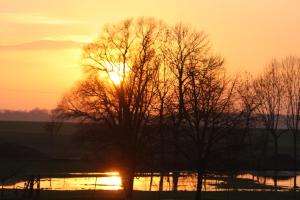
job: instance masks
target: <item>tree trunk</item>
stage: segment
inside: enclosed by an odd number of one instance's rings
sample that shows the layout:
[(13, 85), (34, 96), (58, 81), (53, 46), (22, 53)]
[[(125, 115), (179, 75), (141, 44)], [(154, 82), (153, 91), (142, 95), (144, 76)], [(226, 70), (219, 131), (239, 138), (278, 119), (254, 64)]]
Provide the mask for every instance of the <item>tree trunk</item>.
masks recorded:
[(159, 190), (160, 192), (163, 191), (164, 178), (164, 174), (162, 173), (160, 173), (160, 179), (159, 186)]
[(134, 176), (134, 172), (130, 172), (128, 173), (124, 176), (122, 177), (124, 177), (122, 181), (123, 181), (123, 187), (125, 194), (125, 199), (127, 200), (131, 200), (133, 197), (133, 192)]
[(277, 175), (278, 171), (278, 136), (277, 138), (274, 134), (273, 136), (274, 140), (274, 154), (275, 164), (274, 169), (275, 167), (274, 183), (275, 191), (277, 191), (277, 177), (278, 173)]
[(151, 175), (150, 180), (149, 190), (151, 193), (153, 181), (153, 173), (151, 171), (151, 174), (150, 177)]
[(163, 182), (165, 171), (165, 141), (163, 127), (163, 111), (162, 113), (163, 108), (163, 104), (161, 105), (160, 122), (160, 126), (159, 130), (160, 138), (160, 155), (161, 153), (160, 160), (160, 178), (159, 187), (159, 191), (163, 191)]
[(197, 174), (197, 187), (196, 196), (196, 200), (202, 200), (202, 185), (203, 177), (203, 173), (202, 169), (198, 169)]
[(275, 166), (274, 165), (276, 171), (277, 169), (278, 171), (278, 139), (275, 135), (274, 138), (274, 152)]
[(127, 189), (124, 191), (126, 191), (126, 195), (125, 193), (126, 197), (126, 200), (131, 200), (133, 197), (133, 187), (134, 177), (130, 178), (128, 182)]
[(297, 132), (294, 132), (293, 143), (294, 143), (293, 147), (294, 155), (294, 189), (293, 187), (294, 191), (295, 198), (296, 200), (297, 184)]
[[(173, 159), (172, 157), (173, 161), (173, 166), (175, 170), (178, 170), (178, 157), (179, 153), (178, 136), (178, 129), (177, 127), (173, 133), (174, 133), (174, 146)], [(172, 175), (173, 179), (173, 191), (176, 192), (177, 192), (178, 186), (178, 182), (179, 172), (177, 171), (173, 171)]]
[(177, 192), (178, 190), (178, 184), (179, 172), (178, 171), (174, 171), (173, 174), (173, 191)]
[(265, 167), (262, 165), (264, 165), (266, 158), (267, 160), (268, 150), (269, 134), (271, 133), (267, 132), (265, 133), (264, 134), (262, 140), (263, 140), (262, 145), (261, 154), (259, 158), (258, 164), (260, 168)]

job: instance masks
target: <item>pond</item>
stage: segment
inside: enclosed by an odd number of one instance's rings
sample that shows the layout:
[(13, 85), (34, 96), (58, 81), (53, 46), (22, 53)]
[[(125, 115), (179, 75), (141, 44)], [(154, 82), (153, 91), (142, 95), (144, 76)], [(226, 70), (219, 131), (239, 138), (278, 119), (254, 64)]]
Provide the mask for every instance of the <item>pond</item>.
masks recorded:
[[(244, 172), (232, 174), (208, 173), (203, 180), (203, 191), (227, 191), (231, 190), (242, 191), (274, 191), (272, 190), (285, 191), (292, 190), (294, 182), (294, 172), (286, 171), (280, 171), (276, 173), (272, 171), (253, 171), (251, 172)], [(56, 174), (49, 177), (41, 177), (40, 182), (40, 188), (44, 190), (66, 190), (70, 191), (79, 190), (122, 190), (122, 182), (118, 172), (103, 172), (105, 173), (96, 172), (94, 173), (78, 173)], [(159, 173), (141, 173), (136, 175), (134, 182), (134, 190), (145, 191), (159, 191), (159, 184), (161, 177)], [(197, 182), (197, 174), (193, 172), (179, 172), (177, 190), (180, 191), (195, 191)], [(163, 177), (163, 191), (171, 191), (174, 189), (173, 184), (173, 173), (171, 172)], [(6, 185), (2, 188), (13, 189), (23, 189), (26, 184), (26, 180), (22, 180)], [(300, 172), (296, 172), (296, 176), (297, 184), (300, 185)], [(278, 186), (275, 187), (275, 182)], [(275, 179), (275, 174), (277, 175)]]

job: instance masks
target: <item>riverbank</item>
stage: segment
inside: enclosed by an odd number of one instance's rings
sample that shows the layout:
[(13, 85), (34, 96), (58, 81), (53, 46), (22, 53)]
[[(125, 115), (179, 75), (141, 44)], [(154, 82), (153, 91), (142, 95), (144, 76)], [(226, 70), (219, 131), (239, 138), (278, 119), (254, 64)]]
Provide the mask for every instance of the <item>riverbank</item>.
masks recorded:
[[(108, 200), (119, 200), (123, 199), (123, 191), (41, 191), (38, 199), (43, 200)], [(203, 192), (203, 196), (204, 200), (241, 200), (239, 199), (248, 200), (264, 200), (268, 199), (277, 200), (294, 200), (294, 192), (237, 192), (231, 191), (229, 192)], [(195, 192), (146, 192), (134, 191), (134, 200), (157, 200), (161, 199), (168, 200), (174, 199), (189, 200), (193, 200), (195, 197)], [(3, 193), (3, 199), (8, 199), (15, 200), (24, 199), (22, 190), (5, 190)], [(297, 198), (300, 198), (300, 194), (297, 194)]]

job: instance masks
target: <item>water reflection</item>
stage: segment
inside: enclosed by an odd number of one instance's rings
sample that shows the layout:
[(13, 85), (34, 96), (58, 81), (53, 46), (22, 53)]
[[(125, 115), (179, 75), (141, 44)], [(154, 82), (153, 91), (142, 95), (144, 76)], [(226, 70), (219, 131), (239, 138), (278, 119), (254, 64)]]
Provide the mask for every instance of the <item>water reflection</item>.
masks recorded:
[[(294, 187), (294, 177), (292, 177), (291, 173), (287, 171), (281, 171), (283, 172), (279, 172), (279, 176), (275, 178), (276, 177), (271, 177), (272, 173), (268, 176), (260, 176), (254, 173), (248, 173), (242, 174), (237, 176), (237, 178), (244, 179), (252, 180), (257, 183), (262, 185), (269, 186), (274, 186), (275, 184), (275, 180), (277, 180), (277, 187), (281, 190), (285, 190), (283, 191), (290, 190)], [(300, 184), (300, 177), (299, 172), (296, 178), (297, 185)]]
[[(142, 177), (136, 177), (134, 181), (134, 190), (147, 191), (159, 191), (159, 187), (160, 177), (159, 175), (155, 175), (151, 177), (150, 176)], [(196, 190), (197, 182), (197, 177), (195, 173), (191, 173), (188, 175), (180, 174), (179, 178), (178, 179), (178, 186), (177, 190), (180, 191), (194, 191)], [(205, 184), (203, 184), (203, 190), (208, 191), (218, 191), (221, 189), (217, 187), (217, 184), (223, 183), (224, 181), (217, 178), (211, 179), (205, 179)], [(173, 189), (173, 179), (172, 174), (168, 174), (170, 175), (164, 177), (163, 183), (163, 191), (172, 191)]]
[[(46, 190), (66, 190), (70, 191), (79, 190), (118, 190), (122, 189), (121, 184), (121, 178), (118, 172), (111, 172), (101, 173), (95, 172), (97, 173), (71, 173), (64, 175), (68, 177), (58, 178), (42, 178), (40, 181), (40, 188)], [(10, 185), (3, 187), (9, 189), (20, 188), (24, 188), (26, 183), (24, 180), (13, 185)], [(62, 176), (62, 173), (57, 175)], [(74, 176), (76, 177), (69, 177)]]
[[(77, 190), (118, 190), (122, 189), (122, 182), (118, 172), (110, 172), (102, 173), (96, 172), (94, 173), (73, 173), (65, 174), (63, 178), (61, 174), (53, 178), (42, 178), (40, 181), (40, 188), (46, 190), (70, 190), (68, 191)], [(270, 172), (248, 172), (246, 173), (229, 175), (219, 174), (208, 174), (203, 181), (203, 191), (226, 191), (230, 190), (243, 191), (267, 191), (274, 190), (274, 179), (266, 175)], [(138, 174), (134, 181), (134, 190), (147, 191), (159, 191), (160, 175), (159, 173), (151, 173), (146, 174)], [(189, 172), (181, 172), (178, 181), (178, 191), (195, 191), (197, 182), (197, 174)], [(293, 177), (291, 177), (290, 173), (280, 172), (277, 182), (278, 190), (281, 191), (291, 190), (293, 187)], [(163, 191), (173, 191), (173, 186), (172, 173), (170, 173), (163, 177)], [(3, 188), (24, 188), (25, 181), (20, 181), (13, 185), (8, 185)], [(298, 172), (297, 183), (300, 183), (300, 175)]]

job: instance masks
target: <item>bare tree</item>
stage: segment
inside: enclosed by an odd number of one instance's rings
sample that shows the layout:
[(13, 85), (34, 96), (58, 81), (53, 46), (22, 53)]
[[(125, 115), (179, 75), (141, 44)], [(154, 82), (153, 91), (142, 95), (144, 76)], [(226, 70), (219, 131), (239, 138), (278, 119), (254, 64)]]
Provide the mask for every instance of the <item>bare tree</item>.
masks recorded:
[(296, 174), (297, 168), (297, 137), (299, 129), (300, 121), (300, 58), (291, 56), (287, 57), (281, 61), (282, 74), (284, 82), (283, 83), (286, 91), (285, 100), (286, 119), (286, 123), (287, 127), (290, 131), (293, 137), (293, 145), (294, 167), (295, 172), (294, 181), (294, 192), (296, 192), (297, 188)]
[(245, 125), (244, 125), (247, 129), (251, 128), (251, 123), (254, 113), (259, 105), (258, 97), (255, 90), (253, 83), (254, 80), (250, 74), (245, 74), (245, 75), (242, 80), (239, 80), (239, 83), (237, 87), (237, 91), (239, 96), (240, 103), (239, 107), (240, 105), (241, 110), (243, 110), (245, 118)]
[(84, 48), (84, 65), (86, 70), (87, 76), (86, 80), (82, 82), (69, 94), (65, 96), (59, 107), (63, 112), (63, 115), (67, 117), (79, 118), (96, 123), (102, 123), (109, 127), (111, 134), (120, 153), (119, 159), (122, 164), (120, 171), (122, 178), (122, 182), (127, 199), (132, 199), (134, 175), (137, 167), (138, 161), (142, 159), (142, 153), (147, 143), (147, 137), (145, 133), (145, 129), (148, 124), (153, 108), (153, 100), (155, 92), (155, 84), (160, 63), (156, 56), (157, 39), (160, 35), (160, 24), (152, 19), (140, 19), (136, 20), (126, 20), (117, 24), (105, 26), (98, 40)]
[(225, 137), (227, 132), (226, 129), (232, 128), (235, 123), (235, 119), (237, 119), (233, 106), (234, 91), (235, 81), (231, 82), (225, 75), (223, 65), (223, 58), (211, 56), (199, 62), (193, 62), (189, 71), (188, 85), (186, 89), (187, 93), (185, 97), (185, 102), (186, 110), (184, 114), (187, 121), (187, 126), (190, 131), (187, 134), (195, 146), (195, 155), (196, 167), (198, 175), (196, 200), (202, 199), (201, 193), (202, 189), (202, 183), (204, 174), (207, 168), (208, 161), (212, 159), (210, 157), (214, 147)]
[(51, 111), (50, 115), (51, 119), (50, 120), (45, 126), (45, 130), (49, 133), (50, 137), (51, 150), (52, 156), (56, 154), (54, 154), (55, 146), (55, 139), (58, 135), (60, 130), (63, 125), (64, 121), (58, 117), (56, 115), (56, 111), (55, 109)]
[(242, 120), (245, 124), (241, 124), (242, 132), (245, 144), (247, 144), (247, 152), (249, 156), (253, 154), (254, 150), (255, 149), (251, 148), (253, 144), (252, 138), (251, 129), (255, 127), (255, 122), (257, 117), (256, 112), (259, 105), (259, 100), (255, 90), (253, 77), (248, 73), (246, 73), (238, 82), (237, 88), (236, 88), (238, 96), (239, 107), (242, 113), (244, 114), (240, 116), (244, 118)]
[[(171, 88), (172, 88), (171, 82), (173, 78), (169, 75), (171, 74), (167, 65), (166, 60), (166, 55), (162, 52), (160, 52), (161, 62), (162, 62), (159, 69), (159, 73), (157, 73), (156, 92), (156, 99), (157, 103), (156, 104), (158, 113), (156, 115), (158, 118), (158, 127), (159, 141), (160, 153), (159, 151), (160, 159), (160, 174), (159, 191), (163, 191), (164, 179), (164, 177), (166, 173), (165, 164), (166, 166), (166, 157), (165, 159), (166, 151), (166, 146), (165, 148), (167, 141), (166, 134), (168, 131), (167, 127), (168, 127), (167, 119), (166, 119), (169, 114), (168, 110), (168, 105), (172, 100)], [(163, 40), (161, 44), (161, 49), (164, 49), (167, 44), (166, 37), (163, 37)], [(167, 34), (163, 35), (167, 36)]]
[[(178, 168), (178, 155), (180, 150), (179, 145), (180, 130), (181, 126), (185, 119), (184, 114), (186, 112), (185, 103), (186, 84), (188, 84), (189, 73), (189, 68), (192, 67), (192, 62), (199, 61), (205, 56), (208, 50), (208, 41), (206, 35), (202, 32), (200, 32), (193, 30), (189, 27), (182, 24), (178, 24), (171, 28), (168, 34), (168, 44), (163, 50), (163, 52), (166, 57), (167, 64), (174, 77), (173, 97), (175, 97), (171, 103), (172, 107), (173, 135), (173, 140), (172, 142), (174, 146), (173, 159), (173, 166), (175, 169)], [(173, 190), (176, 191), (178, 182), (178, 172), (175, 170), (173, 173)]]
[[(279, 170), (278, 169), (278, 141), (283, 132), (279, 130), (279, 123), (282, 118), (283, 104), (284, 92), (283, 83), (280, 70), (280, 65), (275, 59), (270, 64), (266, 70), (255, 82), (255, 88), (259, 103), (257, 110), (262, 120), (267, 132), (272, 136), (274, 143), (274, 153), (273, 153), (275, 161), (275, 171)], [(277, 187), (277, 181), (275, 176), (275, 190)], [(264, 153), (267, 149), (267, 144), (265, 144)]]

